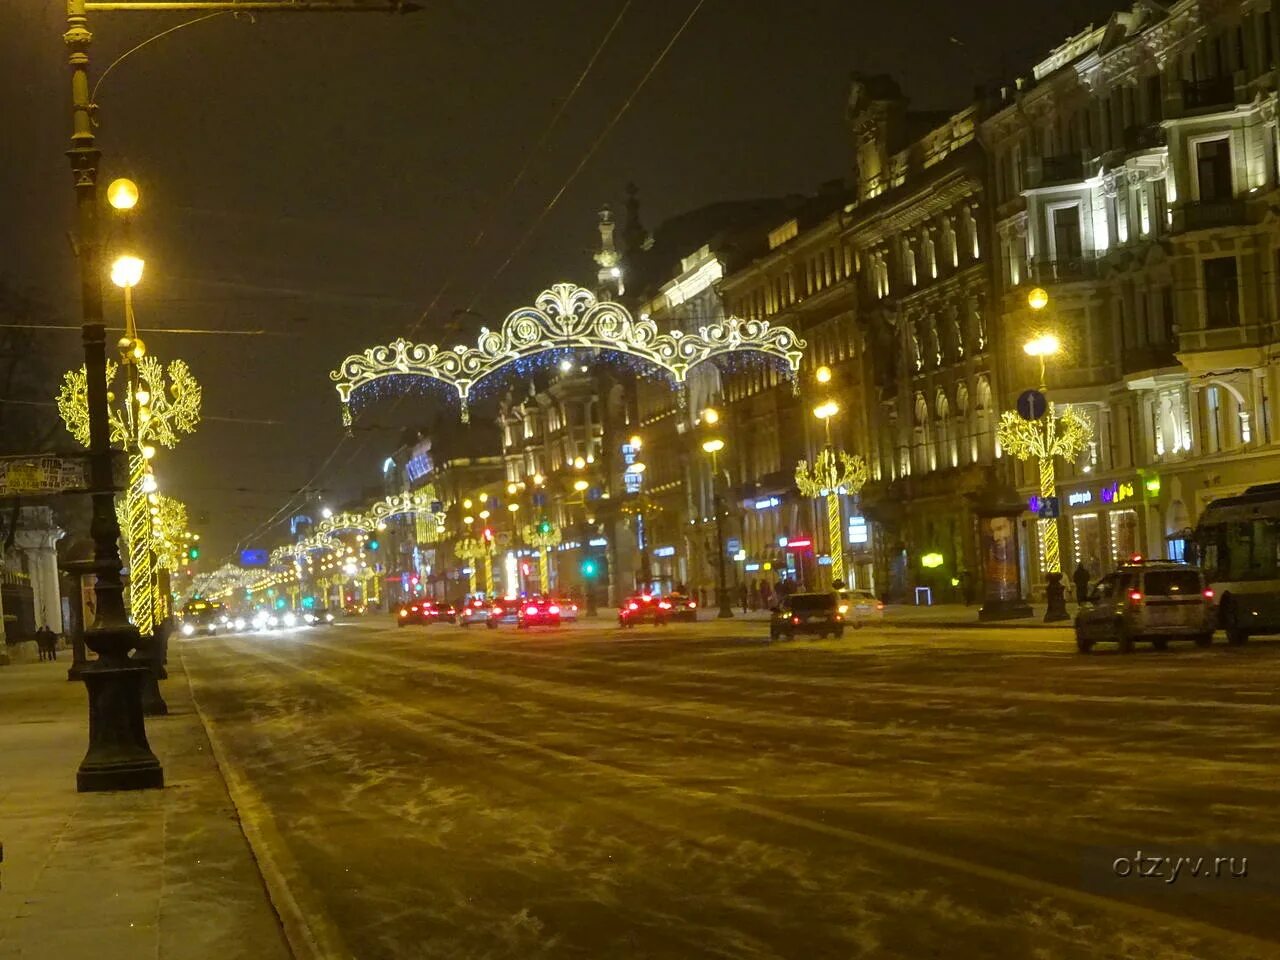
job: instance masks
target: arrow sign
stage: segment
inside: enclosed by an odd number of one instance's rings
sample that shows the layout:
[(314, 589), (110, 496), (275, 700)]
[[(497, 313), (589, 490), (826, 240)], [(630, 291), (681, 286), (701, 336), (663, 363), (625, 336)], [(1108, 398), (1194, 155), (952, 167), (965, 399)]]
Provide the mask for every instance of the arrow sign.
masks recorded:
[(1020, 394), (1017, 400), (1016, 407), (1017, 412), (1022, 419), (1029, 421), (1035, 421), (1040, 419), (1047, 413), (1047, 401), (1045, 395), (1040, 390), (1030, 389)]

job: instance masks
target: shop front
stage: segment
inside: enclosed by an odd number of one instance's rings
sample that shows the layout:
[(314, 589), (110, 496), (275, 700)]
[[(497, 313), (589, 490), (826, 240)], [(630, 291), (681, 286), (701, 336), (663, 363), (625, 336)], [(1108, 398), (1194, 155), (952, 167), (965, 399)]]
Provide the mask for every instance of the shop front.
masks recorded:
[(1083, 564), (1093, 578), (1099, 577), (1136, 556), (1145, 556), (1148, 552), (1149, 539), (1146, 533), (1152, 509), (1151, 501), (1160, 494), (1160, 478), (1154, 474), (1134, 475), (1084, 486), (1063, 487), (1059, 498), (1066, 549), (1062, 551), (1063, 572), (1069, 575), (1078, 564)]

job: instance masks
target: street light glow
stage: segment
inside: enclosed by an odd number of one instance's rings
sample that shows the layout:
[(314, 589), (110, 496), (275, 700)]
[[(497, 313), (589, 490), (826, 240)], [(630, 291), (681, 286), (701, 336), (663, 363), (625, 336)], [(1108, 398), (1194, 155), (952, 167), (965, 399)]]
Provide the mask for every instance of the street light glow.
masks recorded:
[(1033, 357), (1045, 357), (1057, 354), (1062, 347), (1057, 335), (1046, 333), (1037, 336), (1025, 343), (1023, 348), (1025, 353)]
[(838, 414), (840, 409), (838, 403), (833, 400), (829, 400), (814, 408), (813, 412), (815, 416), (820, 419), (828, 419)]
[(638, 450), (642, 448), (642, 439), (637, 435), (632, 435), (629, 440), (629, 444), (633, 449)]
[(142, 278), (144, 263), (143, 259), (130, 255), (122, 255), (115, 260), (111, 269), (111, 277), (113, 284), (126, 289), (136, 286)]
[(584, 480), (579, 480), (574, 483), (574, 490), (580, 492), (587, 490), (589, 486), (588, 482)]
[(1036, 287), (1029, 292), (1027, 298), (1028, 306), (1033, 310), (1038, 311), (1043, 309), (1049, 303), (1049, 296), (1046, 290), (1040, 287)]
[(707, 424), (715, 424), (719, 422), (720, 418), (718, 411), (714, 408), (708, 408), (703, 411), (702, 418)]
[(107, 199), (111, 206), (118, 211), (128, 211), (133, 209), (137, 204), (139, 197), (138, 187), (133, 181), (126, 178), (118, 178), (109, 185), (107, 191)]
[(520, 509), (520, 505), (514, 502), (509, 504), (507, 508), (510, 512), (515, 513)]
[(724, 440), (717, 438), (705, 440), (702, 444), (702, 449), (708, 453), (716, 453), (723, 449), (725, 445)]
[(586, 461), (580, 456), (573, 461), (574, 468), (580, 470), (584, 469), (586, 465)]
[(820, 384), (826, 384), (830, 382), (832, 378), (832, 374), (831, 369), (827, 366), (823, 365), (818, 368), (815, 374), (816, 381)]

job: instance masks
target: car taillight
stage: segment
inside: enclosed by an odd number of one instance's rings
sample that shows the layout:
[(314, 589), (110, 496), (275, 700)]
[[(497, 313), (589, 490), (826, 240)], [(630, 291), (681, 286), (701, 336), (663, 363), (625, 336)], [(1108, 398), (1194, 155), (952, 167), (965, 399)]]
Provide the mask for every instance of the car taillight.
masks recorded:
[(535, 605), (530, 605), (525, 608), (526, 614), (533, 615), (537, 614), (538, 609)]
[(576, 604), (572, 604), (571, 607), (571, 611), (575, 612), (579, 609), (578, 608)]
[(671, 609), (671, 604), (665, 601), (661, 601), (659, 604), (660, 609)]
[(1208, 599), (1212, 599), (1215, 595), (1214, 589), (1207, 588), (1202, 591), (1204, 598)]
[(834, 618), (837, 621), (841, 621), (843, 618), (841, 614), (837, 613)]
[(848, 608), (848, 605), (841, 605), (839, 608), (839, 612), (842, 614), (847, 612)]
[(876, 606), (876, 610), (883, 611), (886, 605), (882, 602), (877, 602)]
[(1128, 593), (1128, 598), (1131, 603), (1135, 603), (1140, 602), (1143, 598), (1143, 594), (1137, 590), (1133, 590)]
[(559, 606), (555, 605), (551, 605), (548, 609), (549, 614), (559, 614), (560, 610)]
[(638, 610), (638, 605), (634, 602), (630, 602), (628, 605), (628, 609), (632, 611)]
[(791, 619), (791, 623), (794, 624), (799, 624), (801, 619), (797, 616), (793, 616)]
[(694, 601), (690, 600), (688, 603), (688, 607), (692, 609), (696, 609), (697, 605), (698, 604)]
[(496, 606), (492, 608), (492, 613), (496, 615), (501, 615), (502, 611), (503, 610), (499, 607)]

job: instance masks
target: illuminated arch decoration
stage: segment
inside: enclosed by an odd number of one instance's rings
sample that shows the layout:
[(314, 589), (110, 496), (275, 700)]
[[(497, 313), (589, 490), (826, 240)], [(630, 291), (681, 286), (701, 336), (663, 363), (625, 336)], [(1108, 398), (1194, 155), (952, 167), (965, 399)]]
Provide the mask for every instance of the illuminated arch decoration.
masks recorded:
[(284, 564), (313, 552), (330, 549), (338, 534), (347, 531), (371, 532), (385, 528), (387, 520), (397, 516), (413, 514), (428, 515), (435, 518), (437, 532), (442, 531), (445, 517), (433, 486), (427, 485), (417, 491), (390, 495), (373, 503), (366, 511), (344, 511), (322, 520), (311, 535), (294, 544), (278, 548), (271, 555), (271, 565)]
[(740, 352), (755, 352), (785, 361), (792, 376), (798, 372), (806, 343), (792, 329), (761, 319), (724, 318), (689, 332), (660, 333), (656, 324), (647, 318), (635, 319), (623, 305), (612, 301), (598, 301), (594, 293), (575, 284), (561, 283), (541, 292), (534, 304), (510, 312), (497, 332), (482, 328), (476, 347), (412, 343), (402, 338), (347, 357), (331, 375), (341, 400), (344, 425), (352, 424), (351, 402), (356, 392), (380, 379), (405, 376), (427, 378), (450, 388), (458, 394), (462, 422), (469, 422), (468, 400), (476, 383), (511, 364), (546, 352), (585, 349), (625, 354), (665, 371), (677, 383), (683, 383), (691, 369), (706, 361)]

